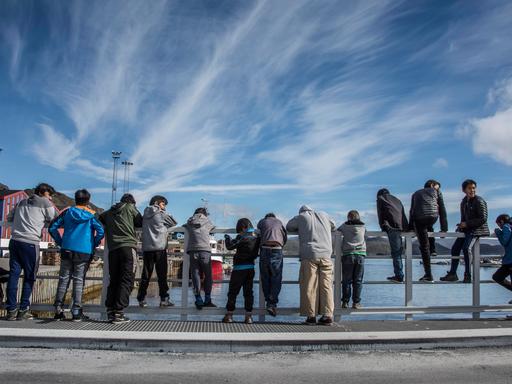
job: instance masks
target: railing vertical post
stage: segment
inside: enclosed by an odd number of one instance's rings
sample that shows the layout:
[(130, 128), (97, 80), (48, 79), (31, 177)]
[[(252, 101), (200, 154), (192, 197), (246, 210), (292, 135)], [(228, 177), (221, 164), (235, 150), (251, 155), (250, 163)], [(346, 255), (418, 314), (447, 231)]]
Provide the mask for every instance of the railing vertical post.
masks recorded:
[[(108, 252), (109, 254), (107, 243), (105, 239), (103, 254), (103, 271), (102, 282), (101, 301), (100, 305), (105, 305), (107, 294), (108, 286), (110, 282), (109, 269), (109, 261)], [(106, 319), (106, 312), (102, 312), (101, 317), (102, 319)]]
[[(342, 270), (342, 263), (341, 244), (342, 236), (340, 232), (335, 232), (334, 251), (335, 258), (334, 279), (334, 305), (335, 321), (340, 321), (342, 317), (341, 312), (341, 292)], [(336, 315), (337, 312), (340, 315)]]
[(258, 320), (261, 322), (264, 322), (266, 317), (265, 314), (265, 306), (266, 304), (262, 286), (261, 270), (259, 276), (259, 310), (260, 312), (258, 316)]
[[(405, 263), (405, 307), (412, 306), (413, 302), (413, 286), (412, 255), (412, 233), (405, 233), (405, 254), (406, 258)], [(406, 314), (405, 319), (408, 320), (412, 320), (414, 315), (410, 314)]]
[[(472, 289), (472, 306), (480, 306), (480, 240), (477, 238), (474, 244), (473, 250), (472, 255), (473, 253), (473, 277), (472, 284), (473, 282)], [(473, 312), (473, 319), (480, 319), (480, 312)]]
[(184, 248), (182, 260), (182, 277), (181, 281), (182, 285), (181, 300), (181, 320), (186, 321), (188, 317), (187, 313), (188, 311), (188, 300), (189, 284), (190, 262), (190, 257), (187, 252), (188, 244), (188, 232), (185, 228), (184, 235)]

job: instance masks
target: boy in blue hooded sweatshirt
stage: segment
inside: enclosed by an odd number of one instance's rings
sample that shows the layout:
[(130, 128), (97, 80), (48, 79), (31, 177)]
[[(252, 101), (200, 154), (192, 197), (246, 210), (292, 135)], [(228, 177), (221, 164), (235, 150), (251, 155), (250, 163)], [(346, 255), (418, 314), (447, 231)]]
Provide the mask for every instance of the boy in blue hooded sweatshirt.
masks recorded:
[[(500, 214), (496, 220), (498, 226), (495, 230), (495, 233), (500, 243), (505, 249), (505, 254), (502, 260), (502, 266), (494, 273), (492, 277), (494, 281), (512, 292), (512, 226), (510, 222), (511, 220), (510, 216), (506, 214)], [(510, 276), (511, 280), (506, 279)], [(512, 304), (511, 300), (510, 304)]]
[[(72, 317), (73, 321), (80, 321), (88, 318), (82, 314), (82, 295), (86, 274), (95, 249), (100, 243), (104, 236), (104, 231), (102, 226), (95, 217), (95, 212), (88, 206), (90, 199), (90, 194), (85, 188), (75, 192), (75, 206), (64, 210), (50, 225), (49, 232), (55, 241), (61, 248), (61, 263), (57, 291), (54, 304), (56, 309), (54, 319), (59, 320), (65, 319), (63, 308), (65, 297), (71, 278), (73, 279), (73, 292)], [(64, 229), (63, 236), (59, 231), (59, 227)]]

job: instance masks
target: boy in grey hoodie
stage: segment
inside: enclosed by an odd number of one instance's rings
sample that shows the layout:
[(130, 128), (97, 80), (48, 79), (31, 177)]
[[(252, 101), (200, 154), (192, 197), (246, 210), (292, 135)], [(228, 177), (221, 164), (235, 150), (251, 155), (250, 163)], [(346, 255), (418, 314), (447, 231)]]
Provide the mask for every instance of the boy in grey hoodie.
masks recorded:
[[(6, 304), (7, 314), (7, 320), (18, 320), (33, 319), (29, 309), (31, 296), (39, 264), (39, 242), (41, 241), (42, 231), (58, 214), (51, 201), (51, 196), (56, 193), (53, 187), (42, 182), (35, 189), (34, 195), (19, 202), (9, 214), (7, 220), (12, 223), (12, 234), (9, 246), (9, 258), (10, 272), (7, 287), (7, 300)], [(24, 275), (19, 310), (17, 300), (18, 283), (22, 270)]]
[[(188, 242), (186, 251), (190, 258), (190, 263), (193, 287), (195, 298), (195, 304), (197, 309), (201, 309), (204, 307), (216, 307), (211, 300), (211, 294), (213, 282), (212, 277), (211, 255), (210, 236), (211, 231), (216, 227), (209, 219), (207, 209), (202, 207), (196, 209), (193, 216), (188, 219), (187, 223), (183, 225), (187, 232)], [(204, 276), (203, 286), (205, 294), (204, 301), (201, 296), (201, 277), (202, 273)]]
[(160, 301), (160, 307), (166, 307), (175, 305), (169, 299), (169, 287), (167, 282), (168, 270), (167, 248), (168, 232), (169, 228), (176, 226), (177, 222), (171, 215), (166, 212), (166, 208), (168, 201), (164, 196), (156, 195), (151, 198), (149, 206), (145, 208), (143, 216), (142, 233), (143, 268), (137, 297), (140, 307), (147, 307), (145, 299), (150, 280), (155, 268), (158, 280)]
[(300, 311), (302, 315), (307, 317), (306, 324), (311, 325), (317, 324), (316, 316), (320, 314), (319, 325), (332, 325), (334, 306), (332, 279), (333, 265), (331, 259), (333, 251), (332, 244), (332, 232), (335, 228), (335, 224), (325, 212), (316, 212), (305, 204), (300, 209), (298, 214), (287, 223), (286, 230), (290, 232), (298, 232), (299, 240), (299, 254), (301, 262), (299, 279), (300, 291)]
[(348, 308), (348, 304), (352, 295), (353, 309), (357, 309), (361, 308), (361, 295), (364, 271), (364, 263), (366, 255), (366, 239), (365, 241), (366, 230), (364, 224), (360, 219), (360, 215), (357, 211), (353, 210), (347, 214), (347, 221), (337, 229), (343, 234), (342, 247), (342, 290), (343, 294), (342, 299), (342, 308)]

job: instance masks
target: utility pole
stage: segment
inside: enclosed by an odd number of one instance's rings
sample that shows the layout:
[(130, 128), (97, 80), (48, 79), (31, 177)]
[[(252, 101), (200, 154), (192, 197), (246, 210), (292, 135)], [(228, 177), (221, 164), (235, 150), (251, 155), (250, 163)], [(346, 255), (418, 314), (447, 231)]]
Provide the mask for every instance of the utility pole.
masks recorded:
[(123, 189), (123, 193), (128, 193), (130, 189), (130, 167), (133, 166), (133, 162), (128, 161), (124, 161), (120, 164), (124, 165), (124, 174)]
[(111, 206), (112, 204), (113, 206), (117, 199), (116, 200), (117, 184), (117, 163), (122, 153), (123, 152), (117, 151), (112, 151), (113, 165), (113, 174), (112, 187), (112, 191)]

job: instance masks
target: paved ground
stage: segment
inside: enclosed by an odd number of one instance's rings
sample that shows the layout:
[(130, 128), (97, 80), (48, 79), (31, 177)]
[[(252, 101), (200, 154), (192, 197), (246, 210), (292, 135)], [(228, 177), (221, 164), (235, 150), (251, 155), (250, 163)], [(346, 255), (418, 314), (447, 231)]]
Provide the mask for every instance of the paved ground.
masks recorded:
[(130, 384), (151, 383), (242, 383), (322, 383), (406, 383), (411, 384), (454, 383), (510, 383), (512, 354), (512, 348), (502, 349), (444, 350), (436, 351), (349, 353), (334, 352), (298, 353), (186, 355), (99, 351), (20, 349), (0, 349), (0, 362), (2, 383), (71, 383), (76, 384), (98, 382)]

